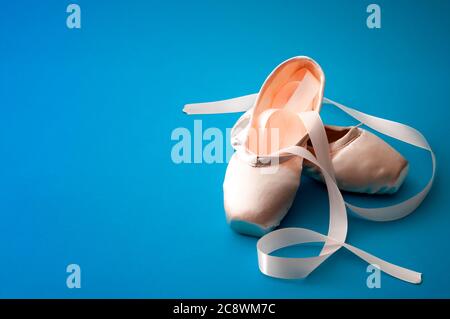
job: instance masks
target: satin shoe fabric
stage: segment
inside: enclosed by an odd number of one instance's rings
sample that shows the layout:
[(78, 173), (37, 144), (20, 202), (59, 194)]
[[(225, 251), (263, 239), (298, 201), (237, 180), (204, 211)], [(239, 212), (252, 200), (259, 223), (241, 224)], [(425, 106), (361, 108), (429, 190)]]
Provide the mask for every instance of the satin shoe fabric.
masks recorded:
[[(326, 125), (325, 128), (329, 144), (329, 151), (332, 164), (335, 174), (337, 184), (340, 190), (352, 192), (375, 194), (391, 194), (396, 192), (401, 186), (407, 175), (409, 166), (408, 162), (401, 154), (380, 138), (368, 131), (355, 126), (351, 127), (343, 127)], [(318, 168), (309, 161), (305, 161), (304, 166), (304, 173), (309, 176), (317, 180), (323, 181), (323, 177)], [(314, 155), (314, 150), (310, 142), (307, 147)]]

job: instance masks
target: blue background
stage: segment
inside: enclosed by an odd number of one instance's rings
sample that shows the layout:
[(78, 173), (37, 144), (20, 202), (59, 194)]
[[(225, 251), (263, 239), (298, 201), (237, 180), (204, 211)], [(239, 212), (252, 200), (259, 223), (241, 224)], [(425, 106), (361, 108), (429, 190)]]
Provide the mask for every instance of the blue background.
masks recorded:
[[(377, 1), (382, 10), (382, 29), (372, 31), (366, 27), (368, 1), (154, 1), (77, 1), (82, 11), (82, 29), (73, 31), (66, 27), (66, 6), (71, 2), (54, 0), (31, 3), (27, 1), (3, 1), (0, 6), (0, 297), (238, 297), (305, 298), (328, 297), (384, 298), (389, 297), (450, 297), (449, 255), (450, 203), (444, 181), (450, 180), (448, 136), (448, 122), (450, 1)], [(402, 220), (388, 223), (377, 223), (350, 218), (348, 242), (389, 261), (424, 273), (422, 285), (408, 284), (382, 274), (382, 289), (367, 289), (366, 264), (348, 252), (341, 250), (306, 279), (293, 281), (278, 280), (262, 275), (257, 268), (256, 239), (235, 234), (227, 227), (222, 204), (222, 182), (227, 164), (174, 164), (171, 159), (171, 131), (178, 127), (193, 128), (193, 119), (203, 119), (203, 128), (214, 127), (224, 129), (232, 126), (239, 114), (188, 117), (180, 111), (185, 103), (222, 99), (256, 92), (270, 71), (280, 62), (295, 55), (309, 55), (321, 63), (327, 77), (326, 96), (366, 112), (412, 125), (422, 131), (435, 150), (438, 162), (437, 178), (430, 195), (414, 214)], [(304, 177), (294, 205), (282, 226), (300, 226), (326, 232), (328, 220), (325, 186)], [(427, 153), (388, 139), (411, 161), (411, 171), (404, 186), (396, 196), (346, 196), (351, 202), (373, 206), (397, 202), (419, 190), (430, 176), (430, 161)], [(82, 270), (82, 289), (66, 288), (66, 265), (78, 263)], [(328, 124), (353, 123), (339, 112), (324, 106), (323, 117)]]

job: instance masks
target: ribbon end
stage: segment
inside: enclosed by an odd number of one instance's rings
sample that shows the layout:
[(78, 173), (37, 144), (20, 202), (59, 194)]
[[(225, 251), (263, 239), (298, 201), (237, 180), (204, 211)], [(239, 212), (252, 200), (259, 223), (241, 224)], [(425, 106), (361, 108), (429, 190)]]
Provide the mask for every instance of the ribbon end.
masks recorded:
[(188, 104), (184, 105), (184, 106), (182, 110), (182, 112), (188, 115), (192, 114), (191, 113), (191, 109), (189, 104)]
[(416, 280), (413, 282), (413, 283), (418, 285), (422, 283), (423, 279), (422, 281), (422, 273), (418, 273), (417, 276)]

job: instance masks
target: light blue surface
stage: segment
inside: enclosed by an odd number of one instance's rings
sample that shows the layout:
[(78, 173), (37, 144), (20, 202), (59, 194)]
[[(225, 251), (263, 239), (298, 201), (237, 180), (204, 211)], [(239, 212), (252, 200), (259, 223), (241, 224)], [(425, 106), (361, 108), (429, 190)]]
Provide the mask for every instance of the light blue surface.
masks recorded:
[[(359, 297), (378, 298), (401, 297), (450, 297), (449, 255), (450, 203), (446, 181), (450, 180), (449, 159), (449, 59), (450, 1), (377, 1), (382, 7), (382, 30), (370, 30), (365, 26), (367, 1), (168, 1), (84, 1), (78, 1), (82, 10), (82, 30), (68, 30), (65, 25), (67, 1), (3, 1), (0, 5), (0, 108), (0, 297), (267, 297), (274, 298)], [(265, 277), (257, 269), (256, 239), (235, 234), (226, 225), (222, 201), (222, 182), (227, 164), (176, 165), (171, 160), (171, 131), (178, 127), (192, 128), (194, 119), (203, 118), (203, 127), (231, 127), (239, 114), (189, 117), (180, 112), (184, 103), (221, 99), (255, 92), (275, 65), (294, 55), (309, 55), (320, 63), (327, 76), (326, 96), (366, 112), (412, 125), (423, 132), (436, 152), (438, 167), (436, 182), (428, 198), (414, 214), (403, 220), (389, 223), (376, 223), (350, 218), (348, 242), (389, 261), (424, 273), (423, 284), (414, 286), (382, 274), (382, 289), (366, 288), (366, 263), (341, 250), (305, 280), (287, 281)], [(301, 226), (325, 232), (328, 218), (325, 187), (305, 177), (294, 205), (282, 226)], [(430, 174), (430, 161), (427, 153), (399, 143), (393, 143), (411, 162), (410, 174), (398, 195), (391, 197), (346, 196), (354, 203), (376, 205), (398, 202), (422, 188)], [(66, 288), (66, 265), (78, 263), (82, 270), (82, 289)], [(351, 123), (337, 111), (324, 107), (323, 118), (331, 124)]]

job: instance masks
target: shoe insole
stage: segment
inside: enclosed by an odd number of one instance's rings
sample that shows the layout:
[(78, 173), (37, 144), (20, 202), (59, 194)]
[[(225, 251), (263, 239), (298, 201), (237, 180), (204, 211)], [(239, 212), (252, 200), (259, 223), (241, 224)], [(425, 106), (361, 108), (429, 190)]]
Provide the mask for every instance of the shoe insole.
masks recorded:
[[(266, 155), (289, 146), (295, 145), (307, 134), (306, 129), (297, 115), (298, 113), (312, 110), (314, 99), (320, 91), (320, 82), (306, 69), (302, 69), (298, 71), (274, 94), (270, 104), (270, 108), (262, 112), (257, 119), (257, 136), (258, 144), (256, 148), (258, 154)], [(255, 146), (250, 148), (255, 150)]]

